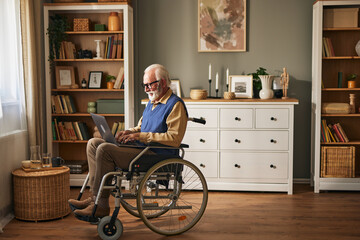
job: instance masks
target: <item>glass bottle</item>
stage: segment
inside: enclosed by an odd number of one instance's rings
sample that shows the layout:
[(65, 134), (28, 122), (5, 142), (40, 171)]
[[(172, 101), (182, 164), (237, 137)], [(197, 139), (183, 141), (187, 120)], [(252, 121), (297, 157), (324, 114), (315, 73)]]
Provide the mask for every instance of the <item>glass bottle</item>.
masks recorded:
[(40, 152), (40, 146), (38, 145), (34, 146), (30, 146), (30, 153), (31, 151), (30, 160), (30, 168), (33, 169), (40, 169), (42, 166), (42, 160)]
[(85, 79), (85, 77), (83, 74), (83, 78), (81, 82), (81, 88), (85, 89), (87, 87), (87, 83)]

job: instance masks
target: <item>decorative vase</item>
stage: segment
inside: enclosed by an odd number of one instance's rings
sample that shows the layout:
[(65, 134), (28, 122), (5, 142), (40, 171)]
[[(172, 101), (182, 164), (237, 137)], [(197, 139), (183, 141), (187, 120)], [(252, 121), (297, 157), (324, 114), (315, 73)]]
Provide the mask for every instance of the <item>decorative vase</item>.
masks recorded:
[(274, 94), (273, 90), (271, 89), (272, 85), (272, 83), (274, 76), (270, 75), (259, 75), (259, 76), (261, 80), (262, 85), (262, 89), (260, 90), (260, 94), (259, 94), (261, 99), (268, 99), (273, 98)]
[(108, 30), (111, 31), (119, 31), (120, 29), (120, 19), (117, 12), (110, 12), (110, 15), (108, 19)]
[(349, 80), (348, 83), (348, 88), (355, 88), (356, 86), (356, 82), (353, 80)]
[(107, 83), (107, 89), (113, 89), (114, 87), (114, 82), (110, 81), (108, 82)]
[(359, 40), (356, 45), (355, 48), (356, 52), (358, 55), (359, 57), (360, 55), (360, 40)]

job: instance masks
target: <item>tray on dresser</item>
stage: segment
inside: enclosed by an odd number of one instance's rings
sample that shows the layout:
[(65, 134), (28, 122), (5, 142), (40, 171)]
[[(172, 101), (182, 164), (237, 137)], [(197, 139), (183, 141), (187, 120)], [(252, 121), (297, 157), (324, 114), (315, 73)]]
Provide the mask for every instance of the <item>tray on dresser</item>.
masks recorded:
[(22, 167), (22, 170), (26, 172), (35, 172), (42, 171), (57, 170), (61, 170), (67, 168), (66, 166), (61, 166), (59, 167), (49, 167), (37, 169), (26, 168)]

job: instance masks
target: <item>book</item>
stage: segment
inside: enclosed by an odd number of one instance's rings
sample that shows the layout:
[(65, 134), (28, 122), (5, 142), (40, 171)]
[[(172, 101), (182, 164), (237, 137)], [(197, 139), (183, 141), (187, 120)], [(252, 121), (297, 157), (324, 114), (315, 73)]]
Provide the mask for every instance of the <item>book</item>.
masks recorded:
[(116, 57), (117, 48), (118, 40), (118, 34), (117, 34), (113, 36), (114, 38), (112, 45), (111, 58), (111, 59), (115, 59)]
[(68, 108), (67, 107), (64, 95), (58, 95), (60, 98), (64, 112), (63, 110), (63, 113), (68, 114), (69, 112)]
[(79, 127), (78, 122), (74, 122), (73, 124), (77, 135), (79, 140), (84, 140), (83, 136), (82, 135)]
[(109, 37), (107, 37), (105, 48), (104, 53), (104, 55), (103, 55), (106, 60), (107, 56), (107, 55), (109, 43)]
[(90, 137), (86, 124), (83, 122), (79, 122), (78, 125), (79, 123), (79, 127), (84, 140), (89, 140), (90, 138)]
[(58, 106), (57, 110), (58, 109), (59, 109), (61, 110), (57, 113), (61, 114), (65, 113), (64, 112), (63, 104), (61, 100), (60, 95), (56, 95), (56, 102), (55, 102)]
[(122, 67), (121, 66), (119, 72), (115, 81), (114, 88), (115, 89), (120, 89), (121, 87), (122, 81), (121, 83), (124, 73), (124, 68)]
[(349, 142), (349, 140), (345, 132), (340, 124), (341, 123), (337, 123), (334, 125), (336, 125), (339, 130), (339, 131), (341, 134), (345, 142)]
[(60, 140), (61, 140), (60, 135), (60, 134), (58, 126), (57, 118), (54, 118), (54, 122), (56, 133), (57, 138), (55, 139)]
[(53, 140), (56, 140), (57, 139), (55, 127), (55, 123), (56, 122), (52, 121), (52, 130)]
[(65, 102), (68, 110), (70, 114), (71, 113), (75, 113), (74, 112), (71, 106), (70, 102), (69, 95), (64, 95)]
[(112, 131), (111, 129), (113, 136), (115, 136), (117, 128), (118, 128), (119, 124), (118, 122), (114, 122), (112, 126)]
[(121, 59), (122, 58), (123, 42), (123, 34), (118, 34), (117, 50), (117, 54), (116, 57), (117, 59)]
[(335, 125), (334, 123), (333, 128), (340, 141), (341, 142), (345, 142), (345, 141), (342, 136), (336, 124)]

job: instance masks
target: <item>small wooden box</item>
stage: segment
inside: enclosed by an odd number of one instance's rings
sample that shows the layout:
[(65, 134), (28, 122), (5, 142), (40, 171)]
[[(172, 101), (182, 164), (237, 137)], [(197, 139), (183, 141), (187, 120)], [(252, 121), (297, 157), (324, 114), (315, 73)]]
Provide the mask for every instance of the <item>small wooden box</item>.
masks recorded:
[(358, 15), (359, 9), (357, 8), (339, 8), (335, 9), (324, 9), (324, 19), (323, 27), (326, 28), (349, 27), (358, 27)]
[(355, 177), (355, 146), (341, 147), (333, 147), (323, 146), (321, 149), (321, 177), (342, 178), (351, 178)]
[(75, 18), (73, 21), (73, 26), (74, 24), (73, 29), (75, 31), (89, 31), (90, 21), (88, 18)]

